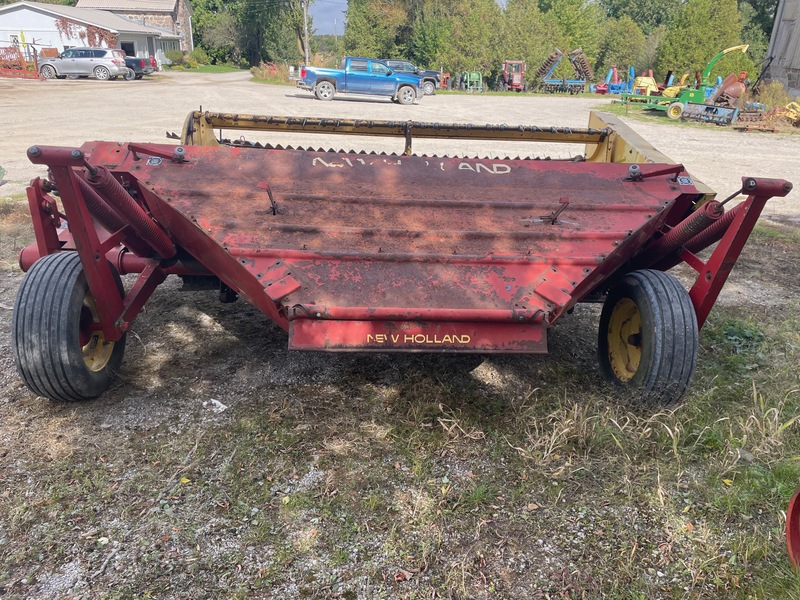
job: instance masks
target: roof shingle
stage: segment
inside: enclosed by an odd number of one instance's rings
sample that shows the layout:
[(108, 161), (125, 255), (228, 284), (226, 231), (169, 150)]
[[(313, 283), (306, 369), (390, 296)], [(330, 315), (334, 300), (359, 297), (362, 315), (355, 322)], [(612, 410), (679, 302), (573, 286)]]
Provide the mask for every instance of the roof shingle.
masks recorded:
[(77, 7), (82, 8), (116, 11), (149, 12), (173, 12), (176, 7), (177, 0), (78, 0)]

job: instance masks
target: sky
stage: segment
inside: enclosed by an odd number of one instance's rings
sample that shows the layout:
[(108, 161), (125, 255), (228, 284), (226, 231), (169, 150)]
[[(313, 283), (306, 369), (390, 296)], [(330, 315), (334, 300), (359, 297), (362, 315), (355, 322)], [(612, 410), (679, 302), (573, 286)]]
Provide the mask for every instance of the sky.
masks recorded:
[(313, 18), (313, 28), (317, 34), (331, 34), (336, 33), (343, 35), (344, 17), (344, 12), (347, 8), (347, 0), (314, 0), (309, 6), (309, 13)]

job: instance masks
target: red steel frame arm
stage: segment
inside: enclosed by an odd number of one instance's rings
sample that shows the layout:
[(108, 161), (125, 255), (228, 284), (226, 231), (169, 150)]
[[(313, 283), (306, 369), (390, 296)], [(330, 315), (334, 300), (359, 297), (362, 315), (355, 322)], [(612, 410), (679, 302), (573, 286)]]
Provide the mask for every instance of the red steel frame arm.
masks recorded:
[(743, 178), (743, 189), (750, 193), (711, 255), (705, 263), (692, 253), (684, 249), (679, 254), (680, 258), (698, 271), (698, 276), (689, 293), (696, 312), (698, 327), (702, 327), (757, 221), (767, 201), (773, 197), (784, 197), (792, 190), (792, 184), (784, 180), (751, 178)]
[[(126, 331), (153, 291), (164, 279), (166, 275), (156, 260), (147, 260), (142, 272), (128, 295), (120, 291), (106, 255), (119, 243), (122, 231), (112, 232), (105, 240), (101, 240), (95, 223), (85, 201), (73, 167), (84, 165), (84, 154), (78, 150), (41, 146), (28, 149), (28, 158), (35, 164), (44, 164), (48, 166), (59, 193), (72, 240), (80, 258), (91, 294), (94, 298), (103, 335), (109, 340), (119, 340)], [(39, 255), (43, 256), (59, 251), (61, 247), (54, 221), (45, 205), (49, 204), (41, 191), (41, 183), (35, 181), (28, 193), (34, 225), (36, 229)]]

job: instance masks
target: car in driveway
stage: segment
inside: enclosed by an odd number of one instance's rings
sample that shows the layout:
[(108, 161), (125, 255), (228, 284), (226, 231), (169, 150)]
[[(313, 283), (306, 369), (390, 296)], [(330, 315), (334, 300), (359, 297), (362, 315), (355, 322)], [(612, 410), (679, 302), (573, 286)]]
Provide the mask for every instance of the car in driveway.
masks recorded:
[(125, 56), (125, 63), (129, 70), (129, 72), (123, 76), (126, 80), (141, 79), (143, 76), (152, 74), (154, 71), (150, 58), (146, 58), (129, 56)]
[(421, 83), (420, 87), (425, 95), (432, 95), (440, 85), (441, 74), (437, 71), (420, 69), (412, 63), (406, 60), (388, 59), (384, 59), (383, 62), (396, 72), (414, 74), (421, 77)]
[(39, 63), (39, 71), (42, 77), (46, 79), (63, 78), (71, 76), (77, 77), (86, 76), (91, 76), (99, 80), (108, 80), (127, 75), (128, 69), (125, 63), (125, 52), (120, 49), (79, 47), (65, 50), (56, 57), (41, 59)]

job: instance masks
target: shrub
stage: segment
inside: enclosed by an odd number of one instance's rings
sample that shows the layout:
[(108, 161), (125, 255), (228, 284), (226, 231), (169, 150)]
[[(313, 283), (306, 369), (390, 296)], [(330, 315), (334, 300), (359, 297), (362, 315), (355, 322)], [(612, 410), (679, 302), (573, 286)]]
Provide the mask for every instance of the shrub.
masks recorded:
[(199, 64), (206, 65), (210, 64), (211, 61), (208, 55), (204, 49), (198, 47), (191, 51), (188, 55), (189, 60), (192, 60)]
[(757, 100), (769, 108), (778, 107), (782, 108), (792, 101), (792, 97), (788, 93), (783, 84), (779, 81), (773, 81), (766, 85), (761, 84)]
[(183, 53), (178, 50), (169, 50), (165, 52), (166, 58), (171, 61), (172, 65), (175, 66), (182, 64), (184, 57)]
[(288, 67), (284, 64), (277, 65), (274, 63), (267, 63), (261, 62), (259, 65), (251, 68), (251, 73), (255, 79), (273, 84), (281, 84), (285, 85), (290, 84), (288, 76)]

